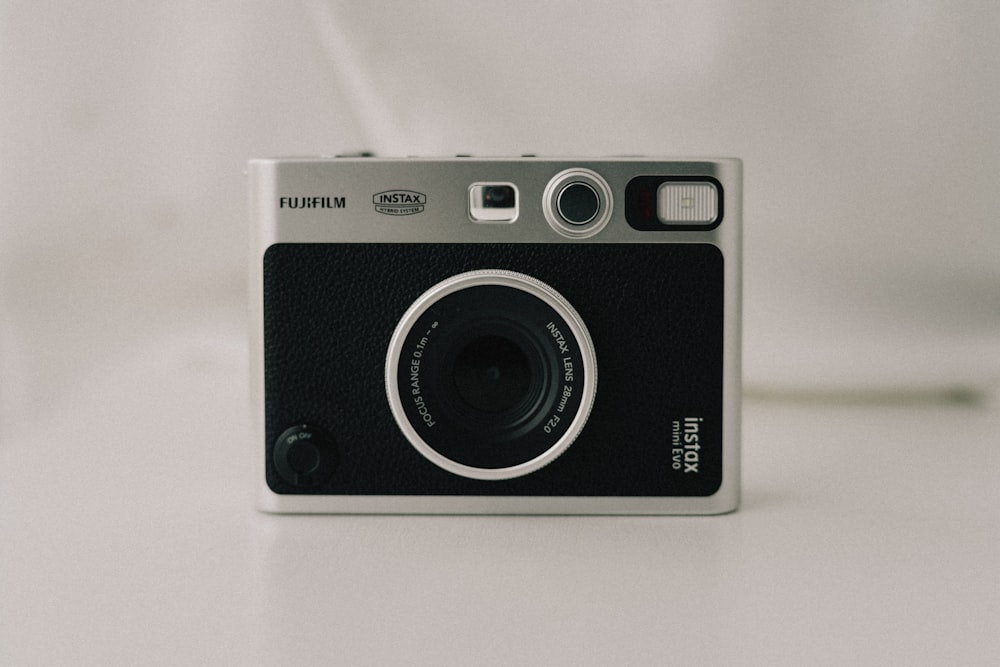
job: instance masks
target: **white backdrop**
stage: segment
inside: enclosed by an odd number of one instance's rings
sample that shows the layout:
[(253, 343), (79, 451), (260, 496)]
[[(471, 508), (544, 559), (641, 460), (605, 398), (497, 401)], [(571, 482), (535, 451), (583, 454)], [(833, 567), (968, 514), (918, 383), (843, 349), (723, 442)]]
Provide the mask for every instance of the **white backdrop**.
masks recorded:
[(1000, 378), (1000, 113), (1000, 6), (993, 2), (787, 3), (474, 3), (174, 2), (142, 10), (130, 3), (3, 3), (0, 40), (0, 288), (3, 406), (7, 420), (72, 387), (89, 366), (184, 320), (242, 316), (247, 238), (243, 163), (251, 156), (330, 153), (368, 147), (382, 154), (618, 154), (738, 156), (745, 160), (746, 288), (746, 374), (750, 389), (983, 387)]
[[(928, 656), (930, 630), (895, 616), (919, 582), (950, 602), (938, 628), (971, 659), (978, 654), (967, 632), (998, 614), (995, 572), (977, 573), (976, 563), (995, 562), (995, 414), (915, 413), (938, 395), (986, 395), (1000, 377), (1000, 2), (402, 2), (181, 0), (159, 3), (0, 0), (0, 530), (0, 658), (30, 656), (52, 627), (80, 622), (97, 663), (122, 658), (107, 647), (144, 644), (151, 629), (165, 628), (152, 652), (185, 646), (200, 659), (225, 596), (238, 589), (239, 612), (227, 634), (245, 653), (273, 607), (252, 588), (263, 577), (281, 592), (284, 535), (324, 550), (334, 544), (351, 568), (326, 572), (315, 595), (394, 569), (365, 550), (399, 548), (398, 529), (424, 536), (414, 557), (435, 573), (433, 583), (406, 569), (416, 595), (452, 577), (433, 550), (440, 543), (478, 560), (482, 550), (455, 531), (487, 535), (492, 528), (463, 522), (387, 520), (346, 524), (360, 547), (339, 541), (343, 524), (262, 518), (249, 511), (246, 387), (246, 159), (257, 156), (332, 153), (368, 148), (385, 155), (501, 154), (731, 156), (745, 160), (745, 376), (750, 395), (861, 400), (843, 413), (751, 406), (746, 420), (748, 511), (712, 524), (677, 523), (634, 553), (633, 592), (657, 581), (693, 605), (690, 631), (712, 615), (696, 587), (716, 580), (696, 555), (722, 542), (720, 604), (733, 594), (748, 642), (788, 624), (817, 632), (852, 619), (854, 597), (868, 595), (896, 649)], [(577, 588), (604, 566), (634, 523), (541, 523), (554, 540), (526, 556), (518, 542), (501, 545), (514, 564), (558, 558), (568, 544), (597, 545), (596, 555), (553, 579), (552, 595)], [(866, 438), (881, 438), (884, 471), (906, 459), (914, 482), (888, 492), (881, 471), (864, 469), (846, 488), (813, 467), (809, 446), (839, 465), (830, 448), (855, 446), (858, 461)], [(790, 586), (782, 573), (800, 568), (799, 583), (826, 558), (825, 610), (802, 616), (813, 595)], [(903, 569), (869, 574), (879, 536), (889, 533)], [(663, 553), (692, 568), (690, 589), (657, 570)], [(216, 592), (193, 620), (171, 590)], [(523, 591), (499, 574), (486, 588), (515, 609)], [(151, 584), (168, 602), (162, 615), (129, 594)], [(840, 646), (831, 632), (826, 646), (844, 661), (882, 640)], [(746, 581), (769, 581), (782, 591), (769, 617), (756, 615), (771, 591)], [(830, 517), (850, 547), (816, 540)], [(863, 405), (894, 398), (915, 403), (914, 414)], [(937, 446), (957, 436), (964, 457), (941, 459)], [(174, 539), (187, 533), (209, 560), (201, 561)], [(72, 645), (41, 643), (52, 653), (74, 663)], [(743, 655), (736, 645), (717, 646), (722, 662)], [(934, 556), (914, 559), (913, 534)], [(277, 595), (292, 624), (297, 601)], [(809, 645), (786, 654), (812, 663)], [(449, 595), (468, 603), (456, 578)], [(838, 589), (839, 578), (856, 578), (854, 589)], [(772, 539), (788, 559), (773, 561)], [(456, 627), (466, 620), (439, 608)], [(918, 614), (936, 618), (932, 600)], [(397, 628), (415, 620), (396, 613)], [(754, 656), (773, 664), (765, 646)], [(252, 544), (269, 544), (265, 560)], [(581, 624), (568, 639), (588, 636)]]

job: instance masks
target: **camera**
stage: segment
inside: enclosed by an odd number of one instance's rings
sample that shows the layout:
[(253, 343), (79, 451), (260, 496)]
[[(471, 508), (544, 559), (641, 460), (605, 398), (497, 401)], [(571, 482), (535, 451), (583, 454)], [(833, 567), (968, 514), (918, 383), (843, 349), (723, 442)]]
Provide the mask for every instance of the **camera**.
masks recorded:
[(532, 158), (403, 158), (351, 157), (260, 159), (249, 162), (252, 251), (250, 261), (252, 380), (255, 470), (261, 510), (285, 513), (714, 514), (736, 510), (740, 497), (742, 164), (738, 159)]

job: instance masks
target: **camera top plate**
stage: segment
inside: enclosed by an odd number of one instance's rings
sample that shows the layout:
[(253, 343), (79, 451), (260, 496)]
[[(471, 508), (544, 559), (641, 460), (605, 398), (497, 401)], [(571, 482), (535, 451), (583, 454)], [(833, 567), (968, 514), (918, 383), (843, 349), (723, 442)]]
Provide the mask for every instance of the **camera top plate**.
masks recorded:
[[(737, 159), (682, 159), (618, 158), (596, 159), (490, 158), (345, 158), (256, 159), (249, 163), (252, 211), (259, 222), (255, 227), (256, 248), (261, 252), (273, 243), (360, 242), (550, 243), (713, 243), (726, 253), (740, 248), (742, 162)], [(656, 218), (662, 201), (679, 190), (662, 188), (665, 183), (704, 185), (703, 190), (715, 189), (719, 218), (690, 225), (677, 222), (662, 223)], [(470, 212), (470, 190), (496, 184), (516, 189), (516, 213), (496, 221), (478, 220)], [(554, 225), (551, 218), (586, 206), (586, 196), (599, 197), (600, 207), (582, 226), (577, 219)], [(589, 234), (594, 219), (600, 223), (597, 230)]]

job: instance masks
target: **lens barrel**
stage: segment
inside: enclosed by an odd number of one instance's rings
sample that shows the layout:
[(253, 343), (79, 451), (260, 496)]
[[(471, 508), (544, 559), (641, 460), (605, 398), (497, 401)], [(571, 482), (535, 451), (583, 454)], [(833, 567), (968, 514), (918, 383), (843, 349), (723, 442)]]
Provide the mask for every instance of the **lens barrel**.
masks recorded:
[(556, 290), (530, 276), (503, 270), (482, 270), (452, 276), (421, 295), (402, 317), (391, 339), (386, 360), (386, 388), (390, 407), (401, 432), (422, 455), (443, 469), (462, 476), (479, 479), (504, 479), (527, 474), (551, 462), (570, 446), (586, 422), (596, 391), (596, 361), (590, 336), (580, 316)]

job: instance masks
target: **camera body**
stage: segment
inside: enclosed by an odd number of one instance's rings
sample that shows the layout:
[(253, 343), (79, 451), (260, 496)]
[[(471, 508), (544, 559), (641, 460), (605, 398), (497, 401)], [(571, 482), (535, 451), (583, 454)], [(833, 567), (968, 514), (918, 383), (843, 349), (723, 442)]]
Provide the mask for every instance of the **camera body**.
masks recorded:
[(251, 274), (253, 449), (261, 509), (274, 512), (403, 513), (708, 514), (730, 512), (739, 506), (741, 385), (741, 161), (733, 159), (358, 158), (253, 159), (249, 165), (252, 235)]

